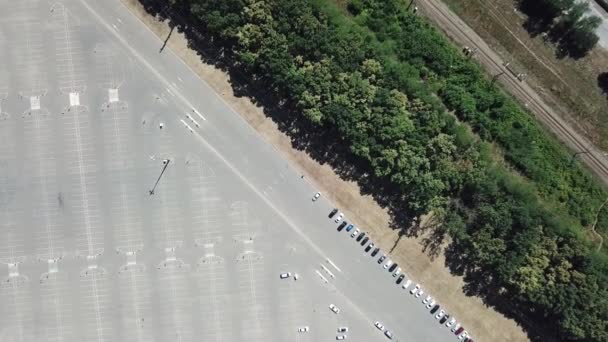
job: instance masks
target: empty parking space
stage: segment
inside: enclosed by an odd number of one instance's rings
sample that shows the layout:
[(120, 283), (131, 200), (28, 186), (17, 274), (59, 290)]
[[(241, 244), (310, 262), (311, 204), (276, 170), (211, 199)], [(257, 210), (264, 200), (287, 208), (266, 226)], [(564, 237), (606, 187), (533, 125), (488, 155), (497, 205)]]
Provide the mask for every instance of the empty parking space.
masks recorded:
[(219, 256), (209, 255), (200, 259), (195, 270), (195, 275), (198, 293), (198, 311), (201, 315), (194, 321), (197, 328), (197, 334), (202, 340), (216, 342), (229, 341), (233, 340), (233, 330), (231, 322), (232, 313), (231, 306), (231, 294), (228, 290), (226, 280), (227, 272), (225, 259)]
[(42, 340), (52, 342), (71, 341), (76, 337), (74, 329), (74, 323), (72, 309), (72, 292), (71, 283), (64, 271), (44, 274), (40, 281), (40, 317), (39, 326), (40, 335)]
[(112, 326), (112, 318), (115, 313), (111, 305), (112, 301), (110, 289), (110, 284), (107, 273), (104, 269), (99, 267), (94, 268), (90, 267), (80, 272), (80, 287), (79, 308), (81, 334), (85, 341), (106, 342), (115, 341)]
[(103, 251), (104, 232), (101, 220), (98, 183), (97, 179), (96, 158), (89, 112), (84, 106), (71, 107), (62, 115), (64, 134), (64, 147), (65, 165), (69, 178), (69, 202), (72, 220), (77, 236), (77, 253), (89, 255), (95, 255)]
[(245, 251), (236, 257), (236, 267), (238, 291), (238, 308), (240, 308), (239, 318), (241, 338), (251, 341), (268, 341), (269, 332), (270, 326), (269, 321), (269, 304), (271, 299), (268, 293), (265, 284), (267, 280), (264, 275), (265, 271), (265, 260), (261, 253), (253, 251), (247, 247)]
[(22, 97), (26, 98), (43, 95), (48, 91), (48, 74), (46, 57), (49, 52), (50, 47), (45, 43), (46, 38), (44, 35), (44, 23), (39, 16), (36, 15), (40, 9), (41, 5), (40, 1), (34, 0), (26, 0), (22, 1), (11, 1), (6, 4), (8, 13), (11, 13), (10, 24), (6, 26), (11, 37), (19, 37), (19, 39), (9, 39), (7, 45), (15, 65), (12, 73), (17, 81), (17, 91)]
[(119, 284), (119, 296), (122, 304), (120, 307), (120, 324), (119, 329), (121, 336), (120, 340), (125, 341), (141, 342), (154, 340), (155, 327), (158, 323), (152, 309), (152, 292), (151, 281), (146, 267), (142, 264), (125, 265), (120, 272), (117, 279)]
[(24, 168), (30, 181), (28, 191), (31, 196), (32, 209), (30, 215), (30, 222), (36, 233), (34, 248), (37, 258), (44, 260), (60, 258), (65, 252), (65, 223), (63, 219), (65, 206), (64, 195), (58, 183), (57, 164), (57, 149), (55, 141), (56, 133), (53, 118), (47, 110), (36, 110), (23, 117), (23, 130), (26, 154), (26, 164)]
[(129, 169), (135, 168), (135, 157), (133, 140), (133, 129), (131, 125), (131, 117), (127, 103), (121, 101), (104, 104), (100, 110), (100, 115), (102, 126), (103, 140), (105, 163), (104, 168), (111, 171)]
[(86, 88), (86, 72), (84, 64), (84, 52), (81, 45), (78, 28), (81, 19), (73, 14), (62, 4), (58, 2), (53, 4), (51, 9), (53, 30), (53, 36), (55, 47), (56, 68), (57, 80), (60, 91), (65, 94), (83, 94)]
[(221, 205), (220, 193), (218, 190), (218, 179), (215, 172), (210, 165), (204, 164), (199, 158), (193, 158), (186, 163), (187, 177), (187, 183), (189, 191), (189, 201), (190, 213), (193, 237), (197, 246), (206, 247), (211, 247), (222, 240), (222, 236), (225, 232), (222, 228)]
[(20, 164), (21, 160), (17, 158), (17, 145), (19, 129), (14, 119), (4, 121), (0, 121), (0, 262), (6, 263), (15, 262), (20, 258), (24, 258), (27, 254), (26, 245), (26, 231), (21, 227), (23, 211), (23, 205), (22, 200), (23, 192), (19, 190), (19, 182)]
[(0, 309), (2, 313), (2, 320), (0, 320), (0, 340), (29, 341), (35, 341), (34, 337), (38, 327), (34, 324), (33, 307), (33, 298), (31, 290), (31, 282), (26, 276), (20, 275), (7, 278), (3, 275), (0, 285)]
[(189, 281), (189, 267), (180, 267), (170, 266), (168, 267), (162, 267), (158, 273), (158, 287), (163, 290), (158, 294), (160, 306), (159, 318), (160, 320), (159, 324), (162, 330), (162, 335), (159, 341), (193, 341), (193, 336), (192, 323), (194, 306)]
[(114, 89), (119, 89), (125, 80), (125, 58), (119, 54), (115, 45), (108, 43), (100, 43), (95, 46), (94, 50), (95, 74), (98, 86), (103, 90)]

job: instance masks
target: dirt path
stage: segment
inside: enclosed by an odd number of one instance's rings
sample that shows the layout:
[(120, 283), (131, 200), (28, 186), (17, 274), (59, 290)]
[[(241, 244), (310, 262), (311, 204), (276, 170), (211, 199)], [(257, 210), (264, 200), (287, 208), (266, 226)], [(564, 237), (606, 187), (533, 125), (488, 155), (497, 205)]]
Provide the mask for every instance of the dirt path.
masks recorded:
[(170, 29), (166, 23), (159, 22), (145, 12), (137, 0), (122, 0), (124, 5), (159, 37), (159, 48), (167, 38), (165, 53), (170, 50), (181, 58), (205, 82), (209, 85), (228, 103), (270, 144), (285, 158), (305, 175), (306, 179), (338, 206), (342, 208), (348, 217), (371, 233), (376, 244), (387, 251), (394, 247), (391, 257), (402, 266), (406, 273), (424, 286), (425, 290), (438, 298), (439, 302), (458, 318), (477, 341), (528, 341), (527, 336), (516, 322), (506, 318), (492, 309), (485, 306), (479, 298), (468, 297), (462, 292), (463, 279), (451, 275), (445, 266), (445, 260), (441, 252), (436, 258), (429, 257), (423, 250), (423, 241), (428, 233), (424, 232), (416, 239), (403, 237), (399, 238), (397, 231), (388, 228), (389, 215), (373, 201), (371, 197), (361, 195), (357, 184), (341, 180), (328, 165), (320, 165), (303, 152), (293, 149), (289, 137), (280, 132), (275, 123), (265, 116), (261, 108), (257, 107), (247, 98), (234, 96), (228, 76), (220, 70), (203, 63), (194, 51), (188, 49), (186, 41), (181, 33), (173, 32), (169, 38)]
[(603, 152), (597, 148), (587, 139), (580, 134), (555, 111), (543, 101), (540, 95), (527, 82), (518, 80), (516, 76), (505, 67), (503, 59), (494, 51), (467, 25), (440, 0), (426, 0), (417, 2), (421, 13), (429, 18), (455, 42), (463, 46), (467, 46), (478, 50), (473, 57), (479, 61), (491, 75), (501, 74), (498, 80), (506, 90), (522, 102), (546, 128), (555, 134), (558, 138), (575, 152), (583, 152), (577, 155), (598, 177), (604, 184), (608, 185), (608, 161)]

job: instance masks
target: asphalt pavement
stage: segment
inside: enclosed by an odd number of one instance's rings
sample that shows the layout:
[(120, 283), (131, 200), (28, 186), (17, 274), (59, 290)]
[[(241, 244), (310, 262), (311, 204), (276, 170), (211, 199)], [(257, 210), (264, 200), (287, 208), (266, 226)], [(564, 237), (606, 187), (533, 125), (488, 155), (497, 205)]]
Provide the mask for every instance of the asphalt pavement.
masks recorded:
[[(457, 338), (439, 325), (418, 300), (394, 283), (395, 279), (326, 216), (334, 206), (323, 198), (312, 202), (315, 189), (169, 50), (158, 51), (163, 44), (117, 1), (68, 0), (52, 4), (42, 0), (6, 2), (0, 15), (0, 57), (5, 70), (0, 81), (0, 259), (5, 269), (0, 287), (0, 341), (295, 341), (336, 340), (338, 326), (349, 326), (348, 341), (379, 341), (387, 339), (372, 324), (379, 320), (396, 335), (394, 340), (451, 341)], [(329, 310), (329, 303), (341, 308), (338, 315)], [(279, 279), (281, 272), (292, 272), (292, 278)], [(298, 333), (302, 326), (309, 326), (309, 332)]]

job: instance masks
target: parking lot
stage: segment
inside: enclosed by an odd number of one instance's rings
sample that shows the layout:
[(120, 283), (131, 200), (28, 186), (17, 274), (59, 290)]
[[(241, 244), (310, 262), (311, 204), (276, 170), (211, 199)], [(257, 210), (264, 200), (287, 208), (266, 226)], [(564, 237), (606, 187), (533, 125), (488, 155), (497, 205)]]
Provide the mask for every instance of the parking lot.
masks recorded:
[[(395, 332), (396, 340), (456, 341), (409, 293), (394, 284), (394, 279), (346, 234), (337, 232), (327, 213), (334, 207), (322, 197), (312, 202), (313, 188), (171, 54), (158, 52), (161, 43), (116, 1), (68, 0), (52, 4), (41, 0), (25, 0), (8, 4), (10, 11), (0, 12), (0, 53), (8, 74), (0, 73), (0, 239), (0, 341), (310, 341), (335, 340), (341, 334), (354, 341), (378, 341), (387, 340), (372, 324), (380, 319)], [(336, 314), (328, 308), (331, 303), (341, 310)], [(348, 332), (338, 333), (338, 327), (348, 327)], [(291, 272), (285, 280), (278, 275)]]

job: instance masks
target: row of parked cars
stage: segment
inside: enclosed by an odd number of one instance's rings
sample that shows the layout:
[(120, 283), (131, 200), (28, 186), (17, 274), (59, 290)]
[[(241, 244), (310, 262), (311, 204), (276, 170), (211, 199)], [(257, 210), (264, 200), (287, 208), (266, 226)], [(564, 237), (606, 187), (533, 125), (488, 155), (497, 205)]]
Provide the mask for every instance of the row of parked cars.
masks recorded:
[[(381, 252), (379, 247), (376, 247), (368, 232), (361, 232), (359, 228), (343, 220), (344, 216), (342, 212), (338, 214), (338, 209), (336, 208), (329, 213), (329, 218), (334, 219), (335, 223), (338, 223), (337, 231), (342, 232), (344, 229), (353, 238), (363, 246), (365, 246), (364, 250), (367, 254), (371, 249), (370, 257), (375, 258), (380, 252), (381, 256), (377, 260), (378, 264), (391, 273), (397, 285), (401, 285), (405, 291), (412, 285), (412, 280), (408, 279), (402, 284), (406, 276), (398, 265), (391, 260), (388, 255)], [(467, 342), (474, 342), (465, 329), (458, 323), (456, 323), (456, 319), (446, 312), (428, 293), (421, 302), (433, 314), (440, 324), (444, 324), (448, 328), (455, 334), (460, 341)], [(420, 284), (416, 284), (408, 291), (416, 298), (422, 297), (425, 293)], [(392, 340), (392, 333), (389, 332), (390, 336), (386, 335)], [(369, 241), (370, 243), (366, 246)]]

